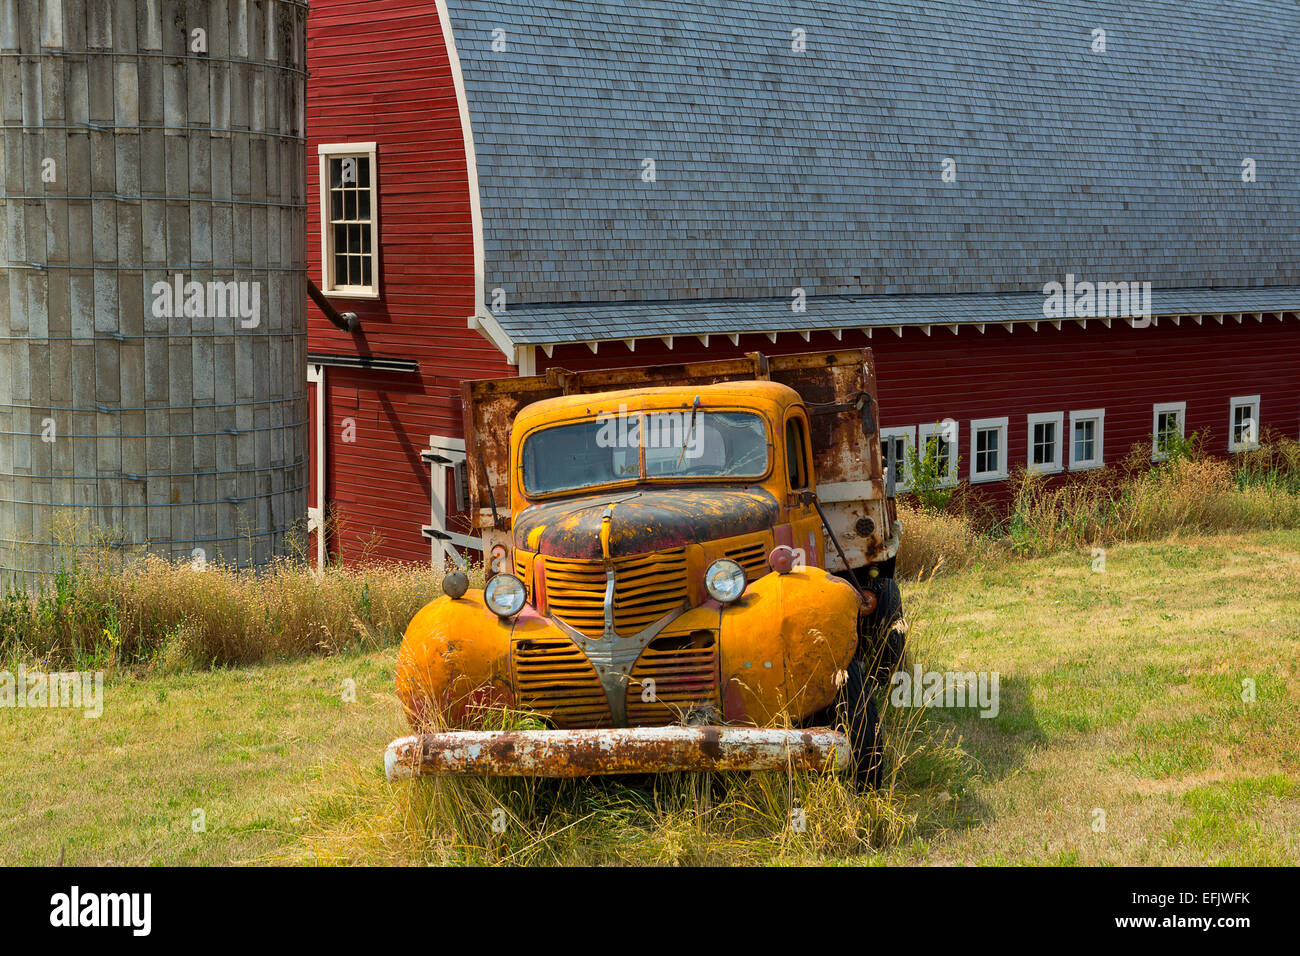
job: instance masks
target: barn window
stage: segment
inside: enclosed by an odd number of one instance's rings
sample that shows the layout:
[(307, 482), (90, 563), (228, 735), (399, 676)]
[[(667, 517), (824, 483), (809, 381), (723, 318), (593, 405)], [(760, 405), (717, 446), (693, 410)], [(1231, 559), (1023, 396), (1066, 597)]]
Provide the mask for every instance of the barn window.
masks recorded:
[(906, 491), (910, 486), (910, 478), (907, 462), (909, 449), (916, 449), (916, 429), (912, 427), (896, 427), (881, 429), (882, 454), (887, 473), (893, 476), (895, 491)]
[(322, 272), (322, 292), (342, 297), (375, 299), (379, 297), (378, 204), (376, 143), (319, 145)]
[(1186, 402), (1157, 404), (1153, 406), (1152, 435), (1152, 460), (1164, 460), (1168, 458), (1171, 447), (1184, 438), (1185, 428)]
[(1083, 470), (1101, 467), (1104, 463), (1104, 409), (1070, 411), (1069, 452), (1069, 466), (1071, 470)]
[(1235, 397), (1230, 400), (1229, 444), (1228, 449), (1231, 453), (1249, 450), (1259, 446), (1259, 421), (1260, 395)]
[(941, 486), (948, 486), (956, 483), (958, 450), (957, 445), (957, 425), (949, 419), (946, 424), (938, 422), (920, 425), (918, 429), (918, 453), (923, 458), (927, 455), (932, 455), (936, 461)]
[(1062, 437), (1064, 416), (1064, 412), (1054, 412), (1028, 415), (1028, 469), (1033, 472), (1044, 473), (1059, 472), (1062, 468)]
[(1009, 418), (975, 420), (971, 422), (971, 446), (972, 452), (970, 478), (973, 482), (1005, 479), (1007, 475), (1007, 438)]

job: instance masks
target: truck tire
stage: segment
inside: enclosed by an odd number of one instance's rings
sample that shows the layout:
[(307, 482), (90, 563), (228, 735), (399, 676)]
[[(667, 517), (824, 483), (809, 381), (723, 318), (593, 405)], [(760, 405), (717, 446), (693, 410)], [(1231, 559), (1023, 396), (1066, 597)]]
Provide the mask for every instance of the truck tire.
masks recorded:
[(893, 675), (903, 664), (906, 647), (906, 635), (900, 626), (903, 620), (901, 591), (894, 578), (881, 577), (871, 580), (869, 586), (877, 598), (877, 609), (864, 621), (863, 659), (873, 684), (887, 686)]
[(843, 729), (849, 739), (852, 772), (857, 783), (875, 789), (880, 786), (882, 761), (881, 724), (878, 710), (871, 693), (872, 688), (866, 679), (861, 662), (855, 659), (846, 667), (846, 679), (840, 690), (834, 710), (835, 726)]

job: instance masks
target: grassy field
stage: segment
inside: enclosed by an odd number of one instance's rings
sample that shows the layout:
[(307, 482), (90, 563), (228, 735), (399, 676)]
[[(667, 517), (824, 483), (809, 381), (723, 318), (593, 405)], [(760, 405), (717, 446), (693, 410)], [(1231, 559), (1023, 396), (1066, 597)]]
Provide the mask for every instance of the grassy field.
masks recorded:
[[(1001, 681), (1000, 713), (991, 720), (963, 710), (887, 711), (900, 770), (895, 793), (886, 801), (847, 804), (841, 787), (820, 780), (738, 784), (721, 801), (728, 809), (725, 834), (699, 805), (719, 802), (697, 779), (664, 786), (588, 785), (501, 796), (512, 812), (544, 802), (554, 855), (488, 847), (466, 858), (536, 861), (1139, 864), (1187, 863), (1296, 864), (1300, 852), (1300, 531), (1273, 531), (1111, 547), (1102, 572), (1088, 551), (982, 564), (904, 589), (914, 656), (924, 670), (997, 671)], [(103, 717), (89, 721), (73, 710), (0, 710), (0, 864), (428, 863), (436, 803), (427, 792), (383, 782), (381, 748), (404, 730), (392, 691), (394, 647), (287, 662), (146, 676), (109, 672)], [(804, 833), (782, 825), (795, 795), (809, 818)]]

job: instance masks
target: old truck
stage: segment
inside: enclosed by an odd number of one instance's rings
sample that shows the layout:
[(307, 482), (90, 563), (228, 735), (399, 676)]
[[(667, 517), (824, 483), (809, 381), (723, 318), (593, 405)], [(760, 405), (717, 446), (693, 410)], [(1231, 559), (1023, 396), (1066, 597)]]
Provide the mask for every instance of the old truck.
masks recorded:
[[(385, 764), (390, 779), (432, 774), (559, 776), (698, 770), (847, 767), (869, 783), (878, 771), (881, 727), (871, 689), (899, 665), (903, 652), (901, 603), (893, 575), (900, 533), (890, 479), (882, 466), (874, 367), (870, 349), (819, 353), (573, 373), (555, 368), (543, 376), (464, 382), (463, 405), (473, 522), (483, 541), (485, 588), (473, 588), (460, 570), (445, 574), (443, 592), (412, 619), (399, 651), (397, 690), (415, 734), (390, 744)], [(511, 712), (533, 715), (541, 723), (524, 730), (491, 728), (491, 721)]]

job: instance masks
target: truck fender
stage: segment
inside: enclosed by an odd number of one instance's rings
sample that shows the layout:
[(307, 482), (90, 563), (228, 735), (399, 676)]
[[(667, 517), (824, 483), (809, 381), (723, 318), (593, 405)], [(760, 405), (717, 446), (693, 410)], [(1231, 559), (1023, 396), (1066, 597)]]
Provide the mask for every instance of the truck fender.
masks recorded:
[(764, 725), (784, 715), (799, 721), (829, 706), (835, 698), (843, 674), (857, 648), (860, 598), (853, 586), (821, 568), (809, 565), (784, 574), (772, 572), (750, 583), (741, 599), (722, 612), (720, 628), (721, 672), (725, 721)]
[(503, 621), (484, 604), (482, 589), (469, 589), (462, 597), (454, 599), (445, 595), (427, 604), (410, 622), (399, 649), (396, 688), (409, 722), (417, 729), (441, 729), (461, 725), (472, 706), (511, 706), (508, 672), (512, 621)]

